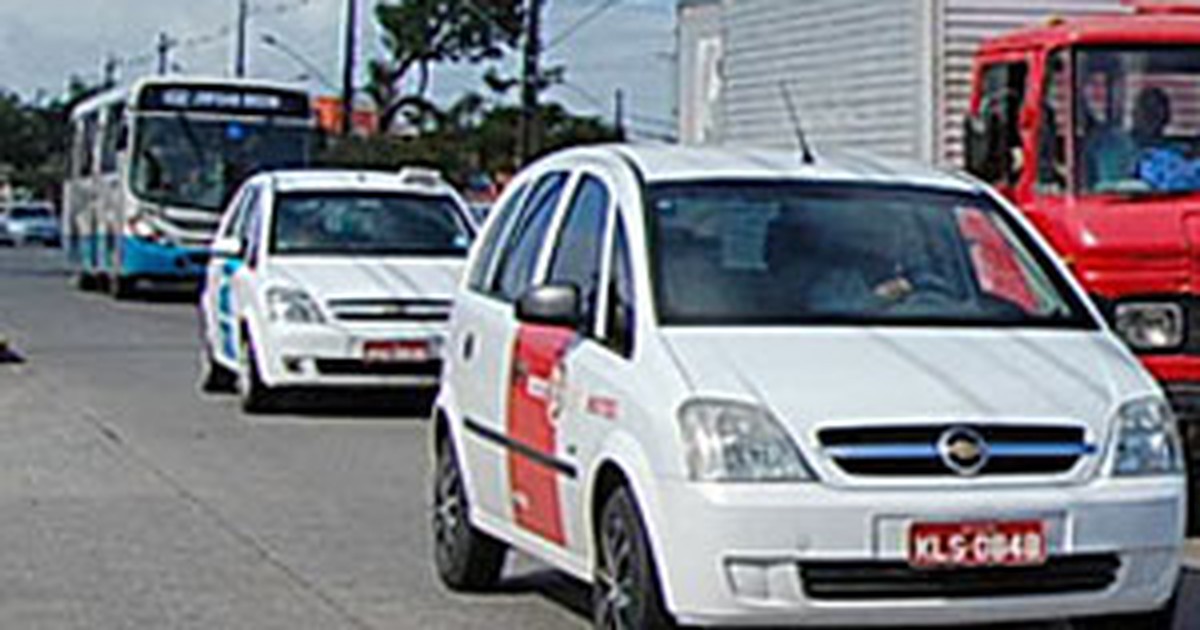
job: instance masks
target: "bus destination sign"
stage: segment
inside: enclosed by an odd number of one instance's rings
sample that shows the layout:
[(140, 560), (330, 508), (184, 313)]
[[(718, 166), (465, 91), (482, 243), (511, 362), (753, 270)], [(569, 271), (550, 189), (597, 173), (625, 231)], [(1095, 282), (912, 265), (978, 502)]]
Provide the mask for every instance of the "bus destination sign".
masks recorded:
[(231, 114), (300, 117), (308, 117), (312, 114), (306, 94), (266, 88), (245, 88), (229, 86), (192, 85), (172, 84), (147, 86), (142, 91), (138, 104), (140, 111), (183, 111)]

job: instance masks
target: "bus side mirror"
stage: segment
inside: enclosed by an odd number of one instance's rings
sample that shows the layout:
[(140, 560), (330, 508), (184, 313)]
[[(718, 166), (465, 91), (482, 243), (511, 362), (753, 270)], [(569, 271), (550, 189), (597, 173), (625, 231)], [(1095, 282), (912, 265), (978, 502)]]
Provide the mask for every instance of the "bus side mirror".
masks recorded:
[(214, 259), (233, 260), (241, 259), (243, 253), (240, 239), (232, 238), (222, 238), (214, 241), (211, 247), (211, 255)]

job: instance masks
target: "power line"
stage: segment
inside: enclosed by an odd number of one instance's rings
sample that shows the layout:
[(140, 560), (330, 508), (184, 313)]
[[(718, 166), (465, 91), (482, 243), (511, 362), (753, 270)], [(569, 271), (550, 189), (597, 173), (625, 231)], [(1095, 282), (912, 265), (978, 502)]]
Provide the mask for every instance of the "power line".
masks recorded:
[(549, 51), (569, 39), (592, 22), (599, 18), (622, 2), (624, 0), (607, 0), (592, 11), (564, 29), (560, 34), (556, 36), (546, 45), (545, 49)]

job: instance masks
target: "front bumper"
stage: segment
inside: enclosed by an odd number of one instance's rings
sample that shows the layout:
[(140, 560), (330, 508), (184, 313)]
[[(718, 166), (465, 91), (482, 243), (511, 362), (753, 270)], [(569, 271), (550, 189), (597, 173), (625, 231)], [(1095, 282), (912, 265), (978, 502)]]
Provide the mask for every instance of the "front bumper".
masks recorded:
[[(834, 489), (819, 485), (740, 487), (667, 482), (656, 497), (656, 550), (669, 608), (682, 624), (736, 626), (789, 625), (909, 626), (1028, 621), (1152, 610), (1169, 599), (1177, 582), (1182, 554), (1184, 483), (1181, 478), (1104, 482), (1077, 487), (944, 491), (889, 491)], [(1005, 520), (1038, 518), (1048, 523), (1050, 557), (1076, 559), (1101, 555), (1120, 561), (1112, 583), (1095, 591), (1008, 595), (832, 598), (815, 593), (802, 577), (802, 568), (813, 563), (889, 563), (894, 566), (905, 564), (908, 526), (913, 522)], [(683, 527), (688, 523), (704, 523), (704, 527)]]
[(256, 338), (260, 372), (265, 383), (271, 387), (401, 387), (424, 388), (436, 387), (440, 381), (442, 361), (439, 356), (429, 361), (400, 363), (366, 362), (364, 347), (367, 342), (435, 339), (439, 346), (445, 331), (441, 325), (404, 324), (345, 327), (338, 325), (283, 325), (267, 324)]

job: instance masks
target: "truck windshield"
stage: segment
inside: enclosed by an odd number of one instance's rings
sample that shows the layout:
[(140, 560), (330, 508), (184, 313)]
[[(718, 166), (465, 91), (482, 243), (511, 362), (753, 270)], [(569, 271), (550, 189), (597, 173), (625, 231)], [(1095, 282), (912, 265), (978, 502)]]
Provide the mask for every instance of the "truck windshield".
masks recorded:
[(304, 166), (308, 161), (312, 132), (303, 126), (192, 118), (181, 113), (140, 118), (135, 124), (136, 144), (132, 160), (131, 181), (134, 192), (149, 201), (170, 205), (213, 210), (223, 209), (228, 197), (249, 176), (260, 170)]
[(1078, 164), (1083, 191), (1091, 193), (1154, 194), (1200, 192), (1200, 47), (1093, 47), (1081, 49), (1076, 58), (1076, 96)]
[(471, 231), (459, 207), (450, 197), (391, 193), (340, 192), (336, 193), (284, 193), (276, 201), (272, 232), (272, 252), (279, 255), (374, 256), (442, 256), (465, 257), (471, 241)]
[(714, 181), (650, 186), (648, 221), (656, 300), (663, 325), (955, 325), (973, 327), (1010, 326), (1094, 328), (1095, 324), (1066, 282), (1024, 232), (987, 197), (906, 187), (735, 181)]

